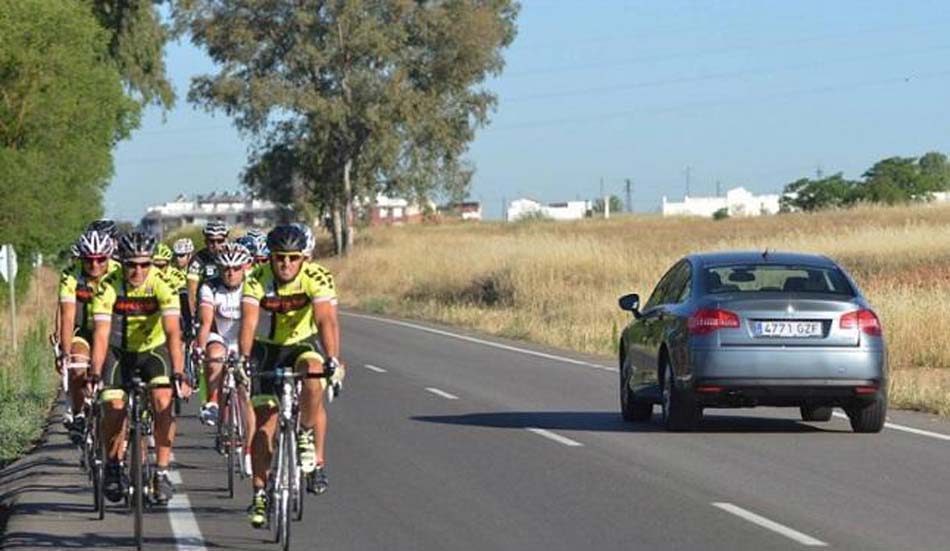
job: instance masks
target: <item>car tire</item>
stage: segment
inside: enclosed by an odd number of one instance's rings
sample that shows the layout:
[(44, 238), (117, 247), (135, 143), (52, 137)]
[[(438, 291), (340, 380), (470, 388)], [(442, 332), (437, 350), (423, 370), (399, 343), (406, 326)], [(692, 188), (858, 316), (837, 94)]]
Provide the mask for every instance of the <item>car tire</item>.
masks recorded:
[(833, 408), (829, 406), (821, 406), (817, 407), (811, 406), (800, 407), (801, 416), (803, 421), (816, 422), (826, 422), (830, 421), (833, 412)]
[(692, 397), (689, 393), (678, 388), (676, 384), (671, 365), (668, 360), (664, 358), (661, 393), (662, 399), (662, 420), (666, 430), (678, 432), (691, 430), (696, 422), (697, 418), (697, 408)]
[(625, 369), (621, 361), (620, 376), (620, 390), (621, 412), (624, 421), (631, 422), (642, 422), (650, 420), (653, 414), (653, 403), (637, 398), (636, 394), (629, 388), (629, 370)]
[(845, 408), (847, 414), (854, 433), (877, 433), (882, 430), (886, 419), (887, 405), (887, 400), (886, 395), (882, 393), (877, 396), (872, 402), (864, 405)]

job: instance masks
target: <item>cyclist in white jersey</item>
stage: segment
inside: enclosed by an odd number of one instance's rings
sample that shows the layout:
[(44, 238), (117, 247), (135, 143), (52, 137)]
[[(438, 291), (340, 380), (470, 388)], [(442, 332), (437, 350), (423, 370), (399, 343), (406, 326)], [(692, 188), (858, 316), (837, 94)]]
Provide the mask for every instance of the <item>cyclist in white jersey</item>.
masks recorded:
[(223, 378), (223, 366), (229, 352), (236, 351), (240, 326), (242, 290), (246, 270), (252, 261), (251, 255), (244, 246), (234, 243), (226, 243), (215, 257), (219, 275), (202, 283), (199, 292), (199, 329), (197, 339), (198, 352), (205, 358), (205, 381), (209, 399), (202, 407), (200, 418), (203, 423), (214, 426), (218, 421), (219, 408), (218, 400)]

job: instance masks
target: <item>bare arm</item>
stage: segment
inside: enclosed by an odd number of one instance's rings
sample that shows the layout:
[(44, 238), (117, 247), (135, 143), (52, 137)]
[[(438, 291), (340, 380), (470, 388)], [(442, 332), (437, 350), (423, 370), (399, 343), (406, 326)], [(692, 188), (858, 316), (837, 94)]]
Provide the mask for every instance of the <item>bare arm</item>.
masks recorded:
[(69, 353), (72, 337), (76, 311), (76, 306), (75, 302), (59, 302), (58, 312), (59, 324), (58, 328), (60, 347), (62, 353)]
[(197, 280), (189, 279), (187, 281), (188, 300), (188, 304), (189, 310), (192, 313), (196, 312), (197, 300), (197, 295), (199, 283)]
[(208, 338), (210, 334), (214, 319), (214, 305), (203, 303), (198, 306), (199, 320), (200, 323), (197, 338), (197, 344), (200, 349), (204, 350), (206, 347)]
[(109, 342), (109, 335), (111, 328), (111, 319), (96, 319), (94, 323), (92, 350), (92, 360), (91, 371), (94, 376), (101, 376), (108, 350)]
[(335, 303), (330, 301), (320, 301), (313, 304), (313, 312), (319, 332), (319, 334), (324, 350), (329, 357), (339, 359), (340, 353), (340, 335), (337, 311), (337, 307)]
[(180, 328), (180, 317), (176, 314), (166, 314), (162, 316), (162, 323), (164, 331), (166, 335), (166, 343), (171, 361), (173, 373), (178, 374), (183, 374), (184, 370), (181, 329)]
[(259, 319), (259, 304), (243, 299), (241, 309), (242, 309), (239, 342), (239, 347), (240, 355), (246, 357), (250, 357), (253, 346), (254, 337)]

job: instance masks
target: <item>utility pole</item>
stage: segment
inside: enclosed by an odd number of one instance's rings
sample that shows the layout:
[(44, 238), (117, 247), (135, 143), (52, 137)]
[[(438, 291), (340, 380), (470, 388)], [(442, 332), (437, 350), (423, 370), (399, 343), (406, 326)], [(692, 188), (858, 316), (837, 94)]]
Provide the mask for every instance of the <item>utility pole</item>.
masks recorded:
[(716, 183), (716, 195), (717, 197), (721, 197), (721, 181), (717, 180)]
[(504, 222), (508, 222), (507, 204), (506, 199), (503, 195), (502, 197), (501, 202), (502, 203), (501, 214), (502, 218)]
[(603, 203), (603, 216), (605, 219), (609, 218), (609, 200), (605, 194), (604, 187), (604, 179), (602, 176), (600, 179), (600, 195), (602, 199)]
[(685, 171), (686, 197), (690, 196), (690, 185), (691, 167), (687, 166)]
[(823, 171), (820, 163), (818, 163), (816, 167), (816, 179), (821, 180), (823, 177)]
[(626, 213), (633, 213), (632, 206), (632, 180), (628, 177), (625, 181), (626, 203)]

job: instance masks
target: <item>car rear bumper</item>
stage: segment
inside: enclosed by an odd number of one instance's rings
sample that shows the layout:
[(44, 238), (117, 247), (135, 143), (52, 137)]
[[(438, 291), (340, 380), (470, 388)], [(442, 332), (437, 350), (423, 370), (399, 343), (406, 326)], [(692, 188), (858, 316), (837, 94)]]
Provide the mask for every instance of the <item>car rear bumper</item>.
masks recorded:
[(738, 407), (762, 405), (775, 406), (835, 406), (846, 407), (871, 401), (886, 390), (886, 356), (883, 350), (851, 349), (815, 349), (771, 348), (765, 349), (719, 348), (708, 350), (694, 350), (691, 354), (692, 373), (685, 382), (694, 391), (699, 405), (711, 407)]

